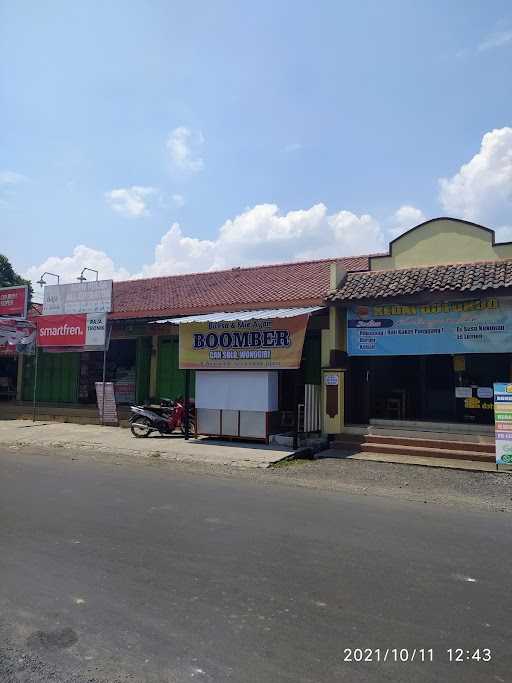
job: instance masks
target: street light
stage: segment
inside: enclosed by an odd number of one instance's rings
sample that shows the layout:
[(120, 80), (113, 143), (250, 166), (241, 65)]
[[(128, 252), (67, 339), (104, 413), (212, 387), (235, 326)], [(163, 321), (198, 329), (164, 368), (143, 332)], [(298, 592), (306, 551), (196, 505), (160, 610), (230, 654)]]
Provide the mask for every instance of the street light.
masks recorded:
[(98, 272), (97, 270), (86, 267), (84, 267), (81, 272), (80, 276), (76, 278), (78, 281), (83, 282), (87, 280), (88, 279), (84, 276), (84, 272), (87, 271), (92, 272), (96, 274), (96, 281), (98, 281)]
[(46, 275), (50, 275), (56, 278), (57, 280), (57, 284), (61, 283), (60, 282), (60, 276), (56, 274), (46, 271), (41, 275), (41, 276), (40, 280), (36, 282), (42, 287), (47, 284), (43, 277)]

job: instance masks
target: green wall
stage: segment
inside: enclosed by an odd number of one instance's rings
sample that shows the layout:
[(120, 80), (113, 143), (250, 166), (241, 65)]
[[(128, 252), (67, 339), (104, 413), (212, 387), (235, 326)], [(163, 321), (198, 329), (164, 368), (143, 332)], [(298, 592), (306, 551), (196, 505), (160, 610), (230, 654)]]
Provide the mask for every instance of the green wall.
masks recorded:
[[(157, 382), (157, 397), (174, 399), (185, 394), (185, 371), (179, 369), (179, 343), (177, 335), (168, 337), (160, 337), (158, 347)], [(195, 382), (194, 373), (191, 371), (190, 386), (190, 396), (194, 396), (195, 391)]]
[[(78, 389), (80, 365), (80, 353), (46, 353), (39, 350), (38, 366), (37, 401), (53, 403), (57, 402), (68, 403), (76, 403), (78, 399)], [(22, 400), (27, 401), (33, 401), (35, 356), (25, 356), (23, 371), (23, 383)]]

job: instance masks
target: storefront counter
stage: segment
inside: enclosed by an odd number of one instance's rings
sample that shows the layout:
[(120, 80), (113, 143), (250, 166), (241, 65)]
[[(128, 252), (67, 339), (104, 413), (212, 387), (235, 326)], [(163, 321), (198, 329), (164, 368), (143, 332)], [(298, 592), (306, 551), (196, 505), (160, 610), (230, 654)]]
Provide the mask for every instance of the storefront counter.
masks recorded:
[(196, 396), (197, 430), (199, 434), (223, 437), (267, 440), (273, 425), (279, 420), (278, 405), (278, 373), (274, 371), (209, 371), (196, 372)]

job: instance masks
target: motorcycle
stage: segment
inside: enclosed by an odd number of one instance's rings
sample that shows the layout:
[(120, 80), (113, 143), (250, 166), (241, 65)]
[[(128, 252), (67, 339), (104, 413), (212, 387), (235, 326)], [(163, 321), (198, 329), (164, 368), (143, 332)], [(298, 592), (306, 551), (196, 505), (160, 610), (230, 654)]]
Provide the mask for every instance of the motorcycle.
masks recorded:
[[(162, 435), (169, 435), (179, 428), (182, 434), (185, 435), (185, 407), (184, 402), (181, 398), (176, 400), (162, 399), (159, 405), (135, 406), (129, 406), (132, 413), (129, 419), (131, 432), (137, 438), (146, 438), (153, 432), (158, 432)], [(189, 434), (196, 434), (195, 408), (192, 401), (190, 401), (188, 413), (189, 425)]]

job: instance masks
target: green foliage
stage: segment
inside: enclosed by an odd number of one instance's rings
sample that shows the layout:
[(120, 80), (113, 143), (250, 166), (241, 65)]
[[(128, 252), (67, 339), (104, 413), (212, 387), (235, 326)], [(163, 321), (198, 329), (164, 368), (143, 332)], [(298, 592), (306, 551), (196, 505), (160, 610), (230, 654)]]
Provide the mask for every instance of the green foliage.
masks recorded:
[(33, 290), (30, 281), (26, 280), (16, 273), (7, 257), (1, 254), (0, 255), (0, 288), (5, 287), (28, 284), (29, 288), (29, 306), (31, 301)]

